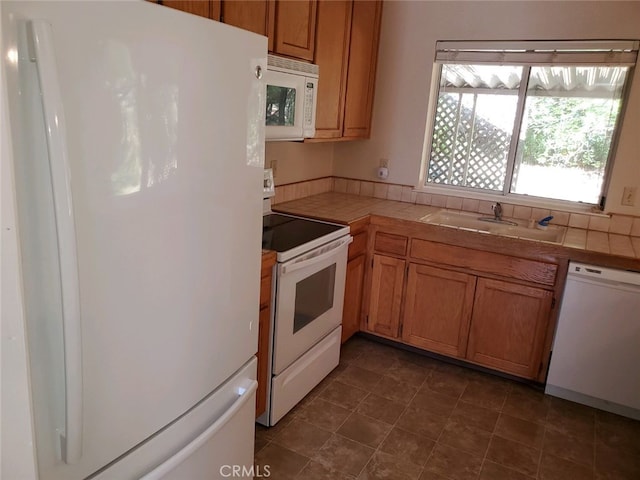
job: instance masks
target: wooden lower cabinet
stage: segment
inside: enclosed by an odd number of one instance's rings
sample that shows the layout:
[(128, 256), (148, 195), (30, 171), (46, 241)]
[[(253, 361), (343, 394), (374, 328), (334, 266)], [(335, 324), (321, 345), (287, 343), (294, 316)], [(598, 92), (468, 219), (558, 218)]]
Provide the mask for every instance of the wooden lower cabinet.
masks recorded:
[(371, 266), (366, 262), (366, 287), (364, 292), (363, 313), (367, 319), (361, 325), (367, 332), (435, 353), (462, 360), (516, 376), (540, 382), (544, 381), (550, 344), (549, 336), (554, 318), (554, 296), (557, 292), (559, 263), (548, 259), (539, 260), (434, 241), (408, 229), (404, 223), (381, 229), (377, 223), (390, 222), (374, 218), (369, 225), (369, 251), (373, 259)]
[(470, 361), (523, 377), (533, 379), (537, 378), (540, 370), (544, 340), (552, 306), (553, 292), (539, 288), (531, 287), (498, 280), (478, 278), (467, 352), (467, 357)]
[(348, 260), (346, 270), (345, 291), (343, 307), (341, 343), (343, 343), (361, 329), (363, 317), (363, 301), (365, 289), (365, 285), (364, 281), (365, 277), (367, 261), (368, 229), (369, 219), (363, 218), (350, 223), (350, 233), (352, 236), (352, 241), (348, 250)]
[(400, 318), (404, 278), (406, 261), (401, 259), (380, 255), (373, 255), (373, 263), (370, 300), (366, 327), (368, 331), (396, 339), (399, 335)]
[(259, 320), (258, 343), (258, 362), (257, 369), (258, 387), (256, 393), (256, 418), (263, 414), (266, 410), (267, 398), (267, 386), (269, 374), (268, 369), (268, 357), (270, 333), (270, 307), (260, 309)]
[(343, 311), (342, 332), (341, 341), (343, 343), (353, 335), (360, 330), (360, 319), (362, 300), (364, 288), (364, 279), (366, 260), (366, 254), (362, 254), (350, 260), (347, 264), (344, 302)]
[(409, 344), (435, 352), (456, 357), (465, 358), (469, 328), (474, 301), (476, 276), (418, 264), (410, 263), (408, 272), (405, 305), (402, 329), (402, 340)]
[(268, 366), (270, 337), (271, 335), (270, 327), (271, 319), (271, 297), (273, 277), (273, 267), (276, 262), (276, 253), (273, 251), (262, 253), (259, 314), (258, 333), (257, 368), (257, 379), (258, 385), (256, 393), (256, 418), (263, 414), (266, 410), (267, 400), (267, 386), (269, 382), (269, 373)]

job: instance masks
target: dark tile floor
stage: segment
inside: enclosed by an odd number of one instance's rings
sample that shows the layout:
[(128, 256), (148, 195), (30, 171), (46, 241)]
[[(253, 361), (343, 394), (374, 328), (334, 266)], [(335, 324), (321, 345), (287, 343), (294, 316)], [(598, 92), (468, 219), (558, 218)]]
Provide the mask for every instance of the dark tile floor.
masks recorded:
[(532, 388), (508, 380), (434, 360), (356, 336), (344, 345), (340, 365), (276, 426), (268, 429), (257, 425), (255, 462), (259, 469), (268, 464), (272, 479), (337, 480), (349, 479), (490, 480), (640, 480), (640, 422), (635, 421), (545, 395)]

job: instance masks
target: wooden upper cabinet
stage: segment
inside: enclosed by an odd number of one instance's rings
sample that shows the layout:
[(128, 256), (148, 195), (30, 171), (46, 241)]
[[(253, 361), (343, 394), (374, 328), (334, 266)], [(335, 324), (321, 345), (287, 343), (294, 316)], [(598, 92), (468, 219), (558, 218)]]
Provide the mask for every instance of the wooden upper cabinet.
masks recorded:
[(316, 132), (315, 139), (354, 139), (369, 138), (374, 89), (382, 5), (382, 1), (347, 0), (349, 1), (323, 1), (318, 4), (315, 63), (320, 66), (320, 75), (316, 121)]
[(262, 35), (269, 37), (269, 51), (273, 50), (273, 31), (275, 7), (275, 2), (272, 0), (226, 0), (222, 2), (221, 11), (221, 21), (227, 24)]
[(553, 292), (539, 288), (525, 286), (513, 283), (490, 279), (478, 278), (467, 353), (467, 358), (474, 362), (509, 373), (531, 379), (536, 379), (540, 368), (545, 335), (552, 305)]
[(317, 0), (299, 0), (297, 1), (280, 1), (276, 2), (274, 33), (274, 43), (273, 52), (305, 60), (313, 61), (315, 45)]
[(389, 337), (397, 338), (399, 334), (400, 316), (401, 311), (405, 266), (405, 260), (379, 255), (374, 255), (370, 297), (367, 325), (367, 330)]
[(315, 62), (320, 68), (321, 80), (318, 84), (318, 97), (316, 117), (316, 131), (315, 138), (338, 138), (342, 137), (349, 51), (349, 45), (351, 29), (351, 16), (353, 1), (320, 1), (317, 11), (316, 45)]
[(273, 0), (223, 0), (221, 8), (221, 21), (268, 37), (269, 41), (268, 48), (270, 52), (310, 61), (314, 58), (317, 1), (313, 0), (279, 1)]
[(268, 37), (268, 50), (273, 53), (316, 63), (320, 68), (316, 122), (316, 140), (349, 139), (369, 138), (373, 103), (382, 6), (382, 0), (227, 0), (154, 0), (167, 6), (226, 23)]
[(159, 1), (153, 0), (149, 0), (155, 3), (159, 3), (165, 6), (179, 10), (215, 20), (220, 20), (220, 1), (184, 0), (163, 0)]
[(409, 266), (405, 307), (402, 330), (402, 338), (406, 343), (435, 352), (464, 359), (466, 352), (469, 328), (474, 300), (476, 276), (412, 263)]
[(382, 1), (355, 0), (353, 5), (349, 60), (347, 78), (343, 136), (350, 138), (368, 138), (370, 134), (371, 119), (373, 103), (376, 69), (382, 6)]

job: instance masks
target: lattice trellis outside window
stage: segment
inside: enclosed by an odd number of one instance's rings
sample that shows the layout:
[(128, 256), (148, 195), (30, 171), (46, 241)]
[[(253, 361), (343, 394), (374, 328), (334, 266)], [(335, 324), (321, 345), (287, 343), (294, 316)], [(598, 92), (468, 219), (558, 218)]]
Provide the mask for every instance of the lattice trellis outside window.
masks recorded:
[(597, 204), (606, 185), (605, 178), (610, 168), (610, 158), (624, 98), (623, 91), (637, 56), (638, 42), (533, 42), (501, 43), (438, 42), (436, 61), (439, 72), (439, 86), (424, 174), (424, 184), (447, 185), (505, 194), (517, 194)]
[(428, 176), (430, 181), (437, 183), (491, 190), (503, 191), (508, 151), (511, 140), (511, 132), (507, 132), (481, 117), (477, 113), (478, 94), (473, 94), (471, 99), (472, 107), (465, 106), (465, 97), (471, 94), (456, 93), (447, 93), (439, 96), (435, 119)]

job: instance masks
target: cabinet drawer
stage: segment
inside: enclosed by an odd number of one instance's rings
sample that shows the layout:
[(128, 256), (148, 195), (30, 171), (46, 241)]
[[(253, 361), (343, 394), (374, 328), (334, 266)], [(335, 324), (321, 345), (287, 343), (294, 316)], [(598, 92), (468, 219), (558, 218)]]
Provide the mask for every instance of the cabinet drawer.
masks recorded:
[(488, 273), (510, 278), (552, 286), (554, 286), (558, 267), (557, 265), (509, 256), (490, 252), (486, 252), (455, 246), (418, 239), (412, 239), (410, 254), (412, 258)]
[(387, 233), (377, 232), (375, 238), (374, 246), (375, 250), (380, 252), (403, 256), (406, 255), (407, 249), (408, 238), (404, 236), (391, 234)]

